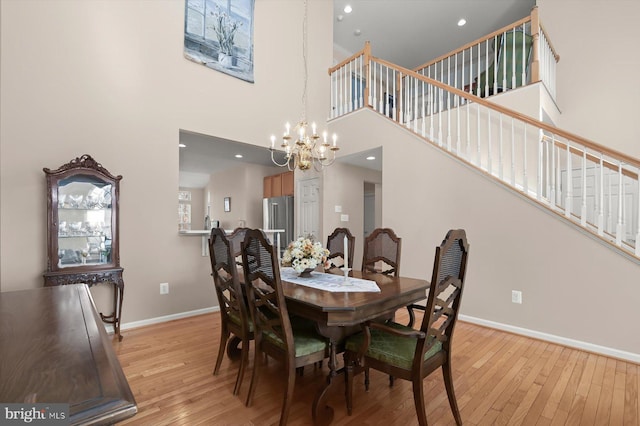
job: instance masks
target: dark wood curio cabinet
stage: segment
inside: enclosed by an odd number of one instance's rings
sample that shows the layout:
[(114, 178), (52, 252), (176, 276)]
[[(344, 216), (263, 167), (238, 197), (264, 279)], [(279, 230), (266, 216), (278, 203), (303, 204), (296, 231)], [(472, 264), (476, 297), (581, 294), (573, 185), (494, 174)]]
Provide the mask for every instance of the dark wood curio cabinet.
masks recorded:
[(89, 155), (85, 154), (54, 170), (44, 168), (47, 184), (47, 269), (44, 274), (44, 286), (51, 286), (84, 283), (90, 286), (102, 283), (113, 285), (113, 313), (100, 315), (103, 321), (114, 325), (114, 333), (121, 341), (120, 324), (124, 288), (123, 269), (120, 265), (118, 224), (119, 196), (119, 183), (122, 177), (113, 175)]

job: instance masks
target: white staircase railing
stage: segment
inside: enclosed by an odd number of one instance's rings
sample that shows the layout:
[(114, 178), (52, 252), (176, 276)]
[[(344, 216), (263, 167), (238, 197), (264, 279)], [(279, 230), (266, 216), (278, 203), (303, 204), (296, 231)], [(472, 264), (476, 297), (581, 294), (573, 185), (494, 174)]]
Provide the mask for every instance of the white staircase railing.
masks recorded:
[(408, 130), (483, 171), (503, 184), (525, 195), (636, 259), (640, 259), (640, 186), (637, 181), (640, 171), (640, 160), (628, 156), (542, 122), (495, 104), (469, 93), (418, 73), (395, 65), (371, 55), (368, 43), (363, 50), (329, 70), (331, 77), (331, 118), (335, 118), (365, 106), (391, 119)]
[(520, 20), (413, 69), (418, 73), (464, 91), (483, 97), (488, 96), (536, 82), (542, 81), (554, 100), (556, 95), (555, 77), (556, 67), (559, 57), (549, 40), (538, 18), (538, 9), (534, 6), (530, 15)]

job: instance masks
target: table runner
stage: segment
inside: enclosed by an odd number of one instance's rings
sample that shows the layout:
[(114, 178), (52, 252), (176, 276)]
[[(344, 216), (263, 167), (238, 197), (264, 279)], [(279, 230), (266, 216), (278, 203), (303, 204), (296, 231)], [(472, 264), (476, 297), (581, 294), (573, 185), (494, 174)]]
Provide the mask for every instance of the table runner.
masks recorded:
[(330, 292), (381, 292), (375, 281), (351, 277), (348, 278), (348, 282), (345, 283), (344, 275), (329, 274), (320, 272), (311, 272), (311, 277), (299, 277), (297, 272), (292, 267), (282, 267), (280, 270), (282, 280), (292, 283)]

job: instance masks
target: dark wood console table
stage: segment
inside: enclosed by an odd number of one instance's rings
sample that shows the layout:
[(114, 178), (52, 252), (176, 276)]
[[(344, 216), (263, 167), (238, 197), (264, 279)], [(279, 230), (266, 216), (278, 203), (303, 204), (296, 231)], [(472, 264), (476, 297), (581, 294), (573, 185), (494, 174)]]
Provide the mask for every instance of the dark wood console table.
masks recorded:
[(81, 284), (76, 284), (0, 293), (0, 401), (7, 403), (69, 403), (69, 425), (109, 425), (133, 416), (137, 411), (135, 400), (94, 305), (88, 287)]
[(45, 287), (75, 284), (86, 284), (90, 287), (97, 284), (104, 283), (113, 284), (113, 310), (111, 314), (106, 315), (99, 313), (101, 320), (114, 326), (114, 335), (118, 337), (120, 342), (123, 338), (120, 332), (120, 323), (122, 306), (124, 289), (123, 272), (123, 267), (96, 271), (82, 272), (75, 272), (71, 273), (62, 271), (52, 272), (46, 272), (43, 274)]

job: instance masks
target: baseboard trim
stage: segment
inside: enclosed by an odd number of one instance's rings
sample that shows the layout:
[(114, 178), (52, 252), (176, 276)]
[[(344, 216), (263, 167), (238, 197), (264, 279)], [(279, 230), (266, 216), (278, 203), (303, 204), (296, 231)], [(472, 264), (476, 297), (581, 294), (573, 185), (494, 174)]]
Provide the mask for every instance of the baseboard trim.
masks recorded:
[(537, 339), (549, 342), (606, 356), (635, 363), (640, 365), (640, 354), (633, 353), (602, 346), (550, 334), (506, 324), (496, 322), (478, 318), (460, 314), (459, 320), (479, 325)]
[[(186, 318), (190, 317), (219, 311), (220, 310), (219, 306), (212, 306), (214, 307), (205, 308), (163, 316), (121, 324), (121, 331), (151, 325), (157, 324), (174, 320)], [(113, 325), (107, 325), (106, 327), (108, 334), (114, 334)]]

